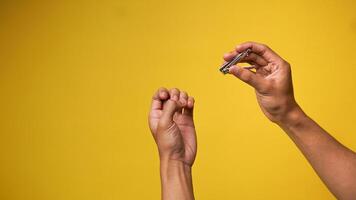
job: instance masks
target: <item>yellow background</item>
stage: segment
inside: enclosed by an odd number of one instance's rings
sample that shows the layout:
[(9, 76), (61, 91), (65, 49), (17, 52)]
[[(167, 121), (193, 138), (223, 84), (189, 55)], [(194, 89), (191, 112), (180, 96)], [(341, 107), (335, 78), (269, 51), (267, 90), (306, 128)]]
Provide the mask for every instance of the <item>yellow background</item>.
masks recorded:
[(152, 94), (160, 86), (181, 88), (187, 91), (196, 98), (196, 112), (195, 117), (199, 146), (197, 159), (193, 170), (196, 198), (205, 200), (226, 199), (334, 199), (289, 138), (276, 126), (268, 121), (260, 111), (252, 89), (232, 76), (224, 76), (218, 71), (223, 53), (232, 50), (236, 44), (249, 40), (262, 42), (269, 45), (292, 65), (296, 98), (305, 111), (340, 141), (352, 149), (356, 150), (355, 105), (356, 67), (356, 4), (354, 0), (282, 1), (187, 1), (165, 1), (106, 0), (100, 1), (75, 1), (39, 2), (33, 1), (0, 1), (0, 199), (6, 200), (149, 199), (160, 199), (160, 189), (157, 151), (147, 125), (147, 115)]

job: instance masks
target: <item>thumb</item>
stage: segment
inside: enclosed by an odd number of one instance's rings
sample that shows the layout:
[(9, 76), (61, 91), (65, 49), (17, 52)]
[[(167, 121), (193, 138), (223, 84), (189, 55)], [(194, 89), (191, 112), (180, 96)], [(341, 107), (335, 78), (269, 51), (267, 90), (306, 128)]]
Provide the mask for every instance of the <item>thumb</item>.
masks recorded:
[(232, 74), (244, 82), (248, 84), (256, 89), (259, 87), (262, 81), (255, 73), (248, 69), (240, 67), (241, 66), (233, 66), (229, 69), (229, 73)]
[(173, 121), (173, 117), (175, 113), (176, 112), (182, 109), (182, 106), (176, 101), (169, 99), (165, 104), (163, 108), (163, 111), (162, 116), (160, 122), (160, 126), (163, 127), (167, 128), (172, 125)]

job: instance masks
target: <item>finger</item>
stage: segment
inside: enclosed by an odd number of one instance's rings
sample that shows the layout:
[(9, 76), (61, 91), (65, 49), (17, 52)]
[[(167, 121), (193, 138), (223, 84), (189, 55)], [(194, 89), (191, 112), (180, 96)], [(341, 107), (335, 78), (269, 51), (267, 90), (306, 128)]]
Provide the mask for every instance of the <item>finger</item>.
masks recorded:
[(236, 49), (237, 52), (241, 52), (247, 49), (251, 49), (252, 51), (253, 52), (263, 57), (266, 61), (271, 62), (281, 61), (283, 59), (266, 45), (254, 42), (246, 42), (237, 46)]
[(262, 80), (256, 74), (248, 69), (243, 68), (238, 66), (232, 66), (229, 71), (232, 74), (244, 82), (248, 84), (256, 89), (258, 89), (262, 83), (261, 84)]
[(187, 105), (184, 109), (184, 114), (189, 116), (193, 116), (193, 112), (194, 108), (195, 100), (193, 97), (189, 96), (188, 98)]
[[(252, 69), (256, 69), (256, 71), (260, 69), (261, 67), (260, 66), (252, 65), (251, 66), (243, 67), (245, 69), (251, 70)], [(252, 70), (252, 72), (253, 72), (253, 71)], [(255, 72), (254, 71), (254, 73), (255, 73)]]
[(169, 94), (167, 89), (163, 87), (162, 87), (158, 89), (155, 93), (152, 98), (151, 109), (154, 110), (161, 110), (163, 108), (163, 104), (162, 101), (164, 101), (168, 99), (169, 98)]
[(179, 89), (175, 88), (172, 88), (169, 92), (170, 96), (170, 100), (171, 99), (175, 101), (178, 101), (179, 99), (180, 92)]
[(245, 62), (249, 63), (253, 65), (254, 64), (256, 64), (260, 66), (265, 66), (269, 63), (266, 60), (259, 55), (255, 53), (251, 52), (253, 53), (251, 53), (240, 61), (241, 62)]
[(182, 107), (178, 101), (175, 101), (171, 99), (169, 99), (165, 104), (162, 115), (161, 119), (159, 123), (160, 126), (164, 128), (166, 128), (170, 127), (173, 123), (173, 117), (176, 112), (181, 112), (179, 111), (183, 108)]
[[(252, 52), (240, 61), (239, 63), (246, 62), (252, 65), (264, 66), (268, 64), (268, 62), (263, 58), (259, 55), (255, 53)], [(226, 62), (230, 61), (239, 53), (235, 51), (227, 53), (226, 52), (223, 57)]]
[(188, 98), (188, 94), (184, 91), (181, 91), (180, 94), (180, 96), (179, 100), (183, 107), (187, 105)]
[(236, 51), (232, 51), (228, 53), (226, 53), (223, 55), (223, 59), (228, 62), (229, 61), (231, 61), (238, 53)]

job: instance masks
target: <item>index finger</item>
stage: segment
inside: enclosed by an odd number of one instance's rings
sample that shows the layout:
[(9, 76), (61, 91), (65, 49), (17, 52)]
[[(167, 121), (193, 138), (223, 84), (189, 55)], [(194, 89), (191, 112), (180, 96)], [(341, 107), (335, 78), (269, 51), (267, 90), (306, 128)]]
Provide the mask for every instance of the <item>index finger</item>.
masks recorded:
[(241, 44), (236, 47), (236, 51), (240, 53), (247, 49), (251, 49), (252, 51), (253, 52), (261, 56), (266, 60), (269, 62), (274, 62), (283, 60), (282, 58), (266, 45), (254, 42), (246, 42)]
[(162, 87), (163, 88), (159, 88), (153, 96), (152, 98), (151, 109), (152, 110), (161, 110), (163, 106), (163, 102), (161, 101), (164, 101), (168, 99), (169, 97), (168, 91), (167, 89)]

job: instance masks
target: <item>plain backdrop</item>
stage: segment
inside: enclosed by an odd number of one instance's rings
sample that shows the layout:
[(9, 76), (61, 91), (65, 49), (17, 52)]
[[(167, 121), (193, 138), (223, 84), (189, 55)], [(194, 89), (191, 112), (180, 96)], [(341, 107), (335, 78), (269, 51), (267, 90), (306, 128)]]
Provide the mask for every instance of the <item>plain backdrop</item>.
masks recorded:
[(147, 125), (147, 115), (152, 95), (158, 87), (178, 87), (196, 98), (195, 120), (198, 137), (198, 156), (193, 169), (194, 187), (197, 199), (296, 200), (334, 199), (286, 134), (264, 117), (257, 104), (253, 89), (229, 75), (222, 75), (218, 70), (224, 53), (233, 50), (236, 45), (245, 41), (257, 41), (267, 44), (291, 63), (296, 98), (305, 111), (341, 142), (356, 151), (355, 103), (356, 71), (356, 4), (354, 0), (244, 1), (237, 0), (217, 1), (111, 0), (85, 1), (0, 1), (0, 200), (97, 200), (160, 199), (159, 165), (158, 154)]

